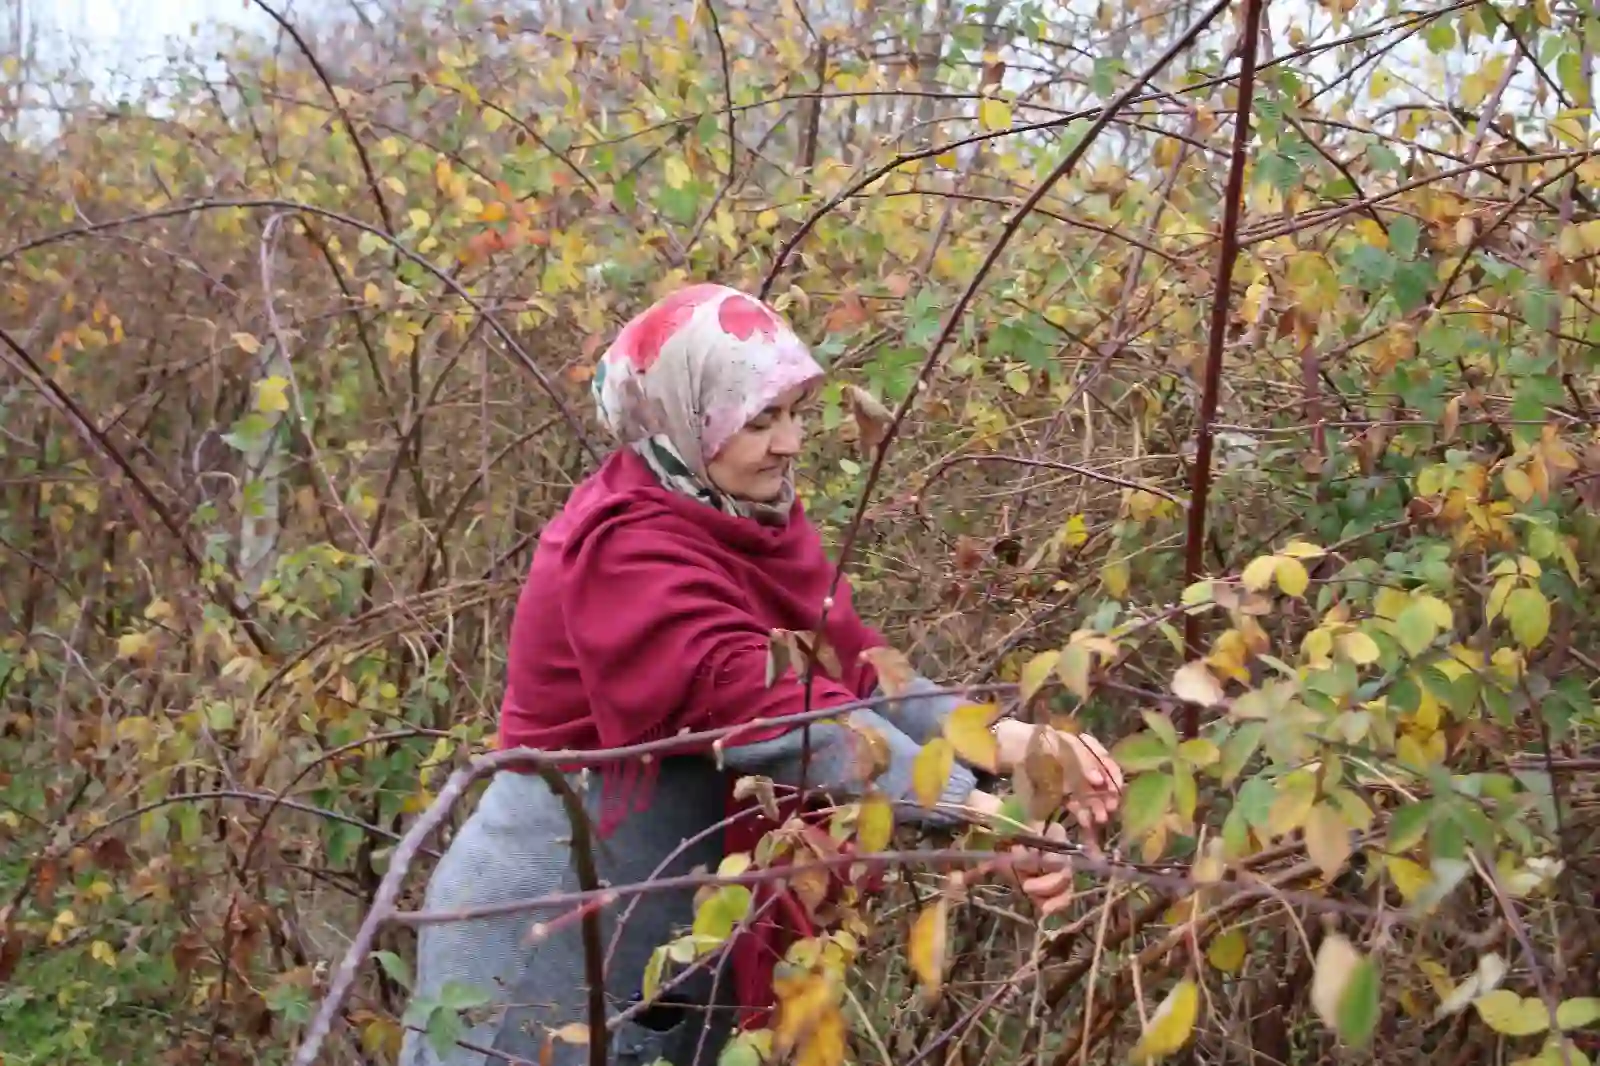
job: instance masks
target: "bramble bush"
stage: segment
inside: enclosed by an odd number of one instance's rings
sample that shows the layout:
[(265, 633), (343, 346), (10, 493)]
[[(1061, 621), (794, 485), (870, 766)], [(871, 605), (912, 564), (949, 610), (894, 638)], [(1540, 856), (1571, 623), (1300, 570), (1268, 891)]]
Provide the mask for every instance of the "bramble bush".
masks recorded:
[[(16, 1064), (391, 1062), (406, 1024), (447, 1045), (490, 992), (458, 987), (407, 1008), (408, 911), (479, 779), (519, 755), (490, 752), (509, 612), (536, 533), (604, 448), (585, 401), (592, 359), (628, 314), (685, 280), (713, 278), (765, 294), (833, 371), (814, 423), (801, 494), (895, 652), (881, 664), (892, 696), (908, 662), (974, 693), (918, 767), (926, 796), (952, 759), (989, 760), (987, 724), (1003, 709), (1114, 739), (1130, 785), (1115, 835), (1071, 850), (1080, 891), (1042, 922), (1002, 881), (971, 876), (1083, 772), (1040, 739), (1010, 784), (1015, 832), (972, 829), (919, 843), (875, 794), (706, 872), (692, 927), (656, 954), (652, 988), (716, 959), (764, 880), (788, 883), (820, 923), (779, 968), (774, 1026), (731, 1043), (727, 1065), (1005, 1061), (1589, 1063), (1600, 1015), (1593, 580), (1600, 554), (1593, 55), (1600, 24), (1591, 2), (1395, 4), (988, 4), (392, 5), (386, 13), (297, 17), (255, 0), (274, 28), (265, 38), (207, 30), (139, 94), (110, 104), (33, 52), (4, 60), (0, 152), (0, 553), (0, 1049)], [(828, 649), (777, 633), (773, 661), (827, 669)], [(866, 854), (887, 860), (887, 887), (867, 897), (855, 882)], [(591, 1024), (549, 1034), (604, 1050)], [(550, 921), (595, 921), (594, 901)]]

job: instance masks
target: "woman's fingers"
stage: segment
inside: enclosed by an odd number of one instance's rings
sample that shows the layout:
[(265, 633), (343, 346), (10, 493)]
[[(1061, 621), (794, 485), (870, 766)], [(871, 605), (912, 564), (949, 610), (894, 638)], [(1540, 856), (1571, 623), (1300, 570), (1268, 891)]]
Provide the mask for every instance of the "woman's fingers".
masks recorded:
[(1122, 792), (1124, 785), (1123, 776), (1120, 768), (1101, 741), (1089, 734), (1077, 734), (1074, 738), (1085, 752), (1086, 758), (1079, 761), (1094, 769), (1086, 777), (1095, 787), (1114, 792)]
[(1085, 740), (1091, 749), (1102, 762), (1111, 778), (1113, 792), (1120, 793), (1125, 789), (1125, 779), (1122, 769), (1102, 742), (1092, 736), (1086, 736)]
[(1047, 900), (1071, 889), (1072, 872), (1070, 867), (1064, 867), (1023, 880), (1022, 887), (1024, 892), (1037, 901), (1043, 899)]

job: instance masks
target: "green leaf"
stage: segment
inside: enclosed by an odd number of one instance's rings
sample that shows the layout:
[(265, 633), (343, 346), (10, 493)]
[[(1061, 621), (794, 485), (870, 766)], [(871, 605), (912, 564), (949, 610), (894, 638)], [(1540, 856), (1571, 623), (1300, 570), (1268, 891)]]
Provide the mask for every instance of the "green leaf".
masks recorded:
[(1111, 753), (1114, 759), (1125, 772), (1135, 774), (1163, 767), (1172, 757), (1172, 751), (1158, 736), (1148, 732), (1141, 732), (1126, 737), (1114, 746)]
[(446, 981), (440, 990), (437, 998), (438, 1004), (449, 1010), (465, 1010), (483, 1006), (491, 1001), (491, 994), (477, 986), (458, 981)]
[(1600, 1020), (1600, 998), (1592, 997), (1576, 997), (1560, 1003), (1557, 1010), (1557, 1022), (1560, 1029), (1568, 1030), (1586, 1027)]
[(1387, 838), (1388, 851), (1397, 854), (1402, 854), (1410, 850), (1420, 843), (1428, 827), (1433, 809), (1433, 800), (1424, 800), (1420, 802), (1405, 803), (1397, 807), (1391, 815)]
[(1243, 770), (1260, 745), (1265, 728), (1265, 722), (1254, 721), (1242, 724), (1222, 745), (1220, 762), (1217, 769), (1220, 781), (1225, 785), (1232, 783)]
[(1174, 781), (1170, 774), (1153, 772), (1140, 775), (1128, 786), (1123, 803), (1123, 823), (1125, 831), (1131, 836), (1143, 836), (1167, 813), (1174, 791)]
[(1171, 720), (1164, 713), (1146, 710), (1141, 712), (1144, 721), (1154, 735), (1160, 739), (1166, 749), (1170, 751), (1176, 749), (1179, 743), (1177, 732)]
[(1505, 605), (1504, 612), (1509, 621), (1513, 636), (1526, 648), (1531, 649), (1542, 643), (1549, 631), (1551, 620), (1550, 605), (1541, 592), (1535, 587), (1521, 587), (1510, 593)]
[(1378, 971), (1375, 961), (1369, 956), (1364, 958), (1354, 966), (1348, 978), (1337, 1009), (1337, 1030), (1341, 1039), (1354, 1048), (1364, 1048), (1370, 1042), (1380, 1013), (1381, 991)]
[(441, 1006), (434, 1009), (428, 1014), (425, 1029), (425, 1035), (431, 1047), (441, 1059), (447, 1059), (452, 1055), (463, 1028), (460, 1015), (454, 1011)]
[(1419, 602), (1414, 602), (1402, 610), (1395, 622), (1397, 636), (1402, 647), (1412, 656), (1418, 655), (1433, 643), (1438, 631), (1434, 618), (1425, 605)]
[(1420, 225), (1414, 218), (1400, 214), (1388, 224), (1389, 246), (1394, 253), (1405, 260), (1415, 258), (1420, 237)]
[(393, 952), (389, 951), (379, 951), (374, 953), (374, 957), (384, 972), (393, 980), (407, 990), (411, 990), (413, 986), (410, 971), (406, 962)]

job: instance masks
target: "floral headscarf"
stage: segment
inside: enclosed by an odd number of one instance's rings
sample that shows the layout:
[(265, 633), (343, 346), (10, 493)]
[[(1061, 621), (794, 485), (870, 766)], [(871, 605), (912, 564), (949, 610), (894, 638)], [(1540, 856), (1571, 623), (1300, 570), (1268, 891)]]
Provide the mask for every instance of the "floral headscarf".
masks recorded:
[(824, 372), (803, 343), (771, 307), (737, 290), (716, 284), (695, 284), (666, 296), (628, 322), (601, 358), (591, 384), (602, 419), (615, 437), (642, 457), (666, 487), (733, 514), (779, 524), (786, 521), (794, 501), (793, 485), (786, 484), (782, 498), (769, 504), (739, 500), (715, 490), (706, 467), (733, 435), (787, 390), (815, 382)]

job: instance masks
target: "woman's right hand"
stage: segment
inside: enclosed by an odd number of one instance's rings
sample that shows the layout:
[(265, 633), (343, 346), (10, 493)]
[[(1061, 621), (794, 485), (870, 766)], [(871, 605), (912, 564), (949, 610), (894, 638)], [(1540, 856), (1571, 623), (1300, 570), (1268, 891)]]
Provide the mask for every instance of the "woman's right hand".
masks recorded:
[[(981, 874), (994, 867), (1003, 866), (1017, 881), (1021, 888), (1039, 908), (1042, 916), (1048, 916), (1068, 905), (1073, 897), (1073, 881), (1069, 858), (1064, 854), (1017, 844), (1008, 848), (1009, 860), (1002, 862), (986, 863), (975, 870), (974, 874)], [(992, 822), (999, 813), (1002, 805), (1000, 798), (982, 790), (972, 790), (966, 805)], [(1058, 844), (1067, 843), (1066, 828), (1058, 822), (1039, 822), (1026, 827), (1027, 833)]]

